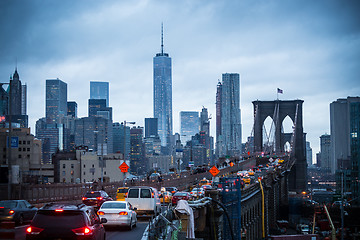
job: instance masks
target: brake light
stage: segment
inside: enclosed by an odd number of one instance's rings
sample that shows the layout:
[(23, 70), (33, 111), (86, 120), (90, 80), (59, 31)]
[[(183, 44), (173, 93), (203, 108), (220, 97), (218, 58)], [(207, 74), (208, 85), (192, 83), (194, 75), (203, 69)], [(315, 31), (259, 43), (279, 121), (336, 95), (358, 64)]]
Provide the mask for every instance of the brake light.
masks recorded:
[(93, 230), (91, 228), (87, 227), (84, 227), (80, 228), (72, 229), (72, 230), (76, 235), (81, 236), (87, 235), (91, 235), (93, 234)]
[(14, 210), (10, 210), (9, 213), (9, 215), (12, 215), (16, 212)]
[(0, 208), (4, 208), (5, 207), (0, 207)]
[(128, 212), (119, 212), (119, 215), (128, 215)]
[(87, 199), (88, 198), (84, 197), (82, 199), (83, 201)]
[(41, 233), (44, 229), (32, 226), (28, 227), (26, 230), (26, 234), (28, 234), (37, 235)]
[(105, 213), (101, 211), (100, 212), (99, 210), (98, 215), (105, 215)]
[(126, 198), (128, 194), (128, 193), (126, 191), (125, 196)]
[(154, 192), (152, 192), (152, 198), (154, 198)]
[(104, 198), (102, 197), (97, 197), (97, 200), (102, 200)]
[(55, 209), (55, 212), (63, 212), (63, 209)]

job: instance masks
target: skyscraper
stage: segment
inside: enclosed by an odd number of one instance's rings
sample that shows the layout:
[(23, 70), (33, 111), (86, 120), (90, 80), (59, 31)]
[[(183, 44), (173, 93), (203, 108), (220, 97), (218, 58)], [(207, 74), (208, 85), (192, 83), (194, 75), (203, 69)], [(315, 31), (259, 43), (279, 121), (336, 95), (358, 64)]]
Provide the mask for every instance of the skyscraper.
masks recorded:
[(153, 79), (154, 117), (158, 119), (158, 133), (161, 140), (162, 146), (168, 146), (170, 142), (170, 137), (173, 131), (172, 108), (172, 74), (171, 59), (168, 53), (164, 53), (163, 36), (163, 31), (162, 29), (161, 42), (161, 52), (156, 54), (156, 55), (153, 59)]
[(352, 139), (350, 130), (350, 126), (351, 122), (350, 117), (351, 105), (360, 102), (360, 97), (349, 97), (345, 99), (338, 99), (330, 104), (330, 120), (331, 142), (331, 167), (332, 173), (334, 173), (337, 165), (337, 161), (347, 159), (351, 157), (351, 149), (350, 144)]
[(16, 69), (12, 79), (10, 79), (10, 101), (9, 106), (11, 106), (11, 113), (10, 110), (8, 114), (15, 115), (21, 115), (22, 113), (22, 87), (21, 82), (19, 78), (19, 75)]
[(192, 136), (195, 136), (195, 134), (199, 133), (199, 128), (200, 124), (199, 113), (195, 111), (181, 111), (180, 114), (180, 139), (182, 144), (186, 146), (186, 142), (191, 140)]
[(222, 75), (222, 83), (218, 84), (217, 99), (217, 121), (218, 119), (218, 108), (220, 108), (221, 133), (217, 131), (218, 136), (217, 141), (218, 152), (219, 156), (231, 155), (232, 156), (239, 156), (241, 153), (241, 124), (240, 101), (240, 77), (238, 73), (226, 73)]
[(62, 123), (62, 118), (67, 115), (67, 84), (59, 79), (48, 79), (50, 80), (46, 80), (46, 123), (49, 124), (55, 124)]
[(329, 173), (331, 172), (331, 165), (332, 167), (331, 160), (331, 156), (330, 158), (331, 152), (331, 139), (330, 135), (326, 134), (320, 136), (320, 152), (321, 164), (321, 168), (325, 171)]
[(158, 119), (156, 118), (145, 118), (145, 136), (146, 138), (153, 137), (158, 137)]
[(110, 106), (109, 105), (109, 82), (94, 81), (90, 81), (90, 99), (105, 99), (106, 101), (106, 107)]

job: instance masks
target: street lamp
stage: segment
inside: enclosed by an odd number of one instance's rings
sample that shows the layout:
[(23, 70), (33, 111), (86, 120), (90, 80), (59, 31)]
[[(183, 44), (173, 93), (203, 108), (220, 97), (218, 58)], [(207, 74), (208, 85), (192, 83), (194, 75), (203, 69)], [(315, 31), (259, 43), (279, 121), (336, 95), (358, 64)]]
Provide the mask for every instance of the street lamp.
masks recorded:
[[(127, 158), (126, 149), (126, 124), (131, 124), (133, 125), (137, 122), (127, 122), (125, 119), (123, 123), (122, 122), (124, 129), (124, 142), (123, 146), (124, 162), (126, 163)], [(124, 180), (125, 178), (126, 172), (125, 174), (124, 172)]]

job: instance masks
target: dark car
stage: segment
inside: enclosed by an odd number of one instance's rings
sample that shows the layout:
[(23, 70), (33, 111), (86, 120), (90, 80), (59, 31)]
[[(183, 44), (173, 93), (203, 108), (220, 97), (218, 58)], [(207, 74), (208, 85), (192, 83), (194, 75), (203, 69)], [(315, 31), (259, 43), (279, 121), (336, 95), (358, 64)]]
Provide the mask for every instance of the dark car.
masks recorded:
[(78, 239), (105, 240), (105, 230), (102, 224), (106, 222), (106, 219), (101, 220), (92, 207), (81, 204), (75, 205), (71, 204), (49, 203), (38, 210), (31, 224), (26, 230), (26, 240), (35, 239), (45, 239), (49, 240), (54, 239)]
[(4, 201), (0, 201), (0, 221), (14, 221), (17, 225), (21, 225), (25, 222), (30, 221), (32, 220), (37, 210), (38, 209), (25, 200), (2, 200)]
[(95, 191), (87, 192), (83, 198), (82, 197), (82, 201), (85, 205), (92, 206), (98, 208), (106, 201), (111, 201), (113, 200), (105, 191), (101, 190), (99, 191)]
[(186, 192), (177, 192), (173, 195), (172, 200), (172, 204), (175, 205), (176, 205), (179, 200), (190, 200), (191, 196), (190, 197), (190, 193)]
[(166, 187), (166, 191), (168, 191), (173, 195), (179, 190), (175, 187)]

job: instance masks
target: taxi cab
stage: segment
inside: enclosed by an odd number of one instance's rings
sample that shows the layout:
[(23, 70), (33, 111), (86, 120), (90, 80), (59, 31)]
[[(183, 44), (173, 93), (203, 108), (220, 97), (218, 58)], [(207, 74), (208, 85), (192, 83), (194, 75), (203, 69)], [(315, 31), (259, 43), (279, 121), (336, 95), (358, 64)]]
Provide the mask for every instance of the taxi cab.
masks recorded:
[(119, 187), (117, 190), (116, 196), (116, 200), (119, 201), (125, 201), (125, 197), (126, 198), (129, 187)]
[(212, 183), (210, 181), (205, 178), (203, 179), (199, 182), (199, 184), (200, 186), (205, 185), (209, 185)]
[(169, 204), (170, 204), (172, 199), (172, 194), (168, 191), (164, 191), (160, 193), (162, 196), (160, 199), (161, 201), (161, 203), (166, 204), (164, 203)]

